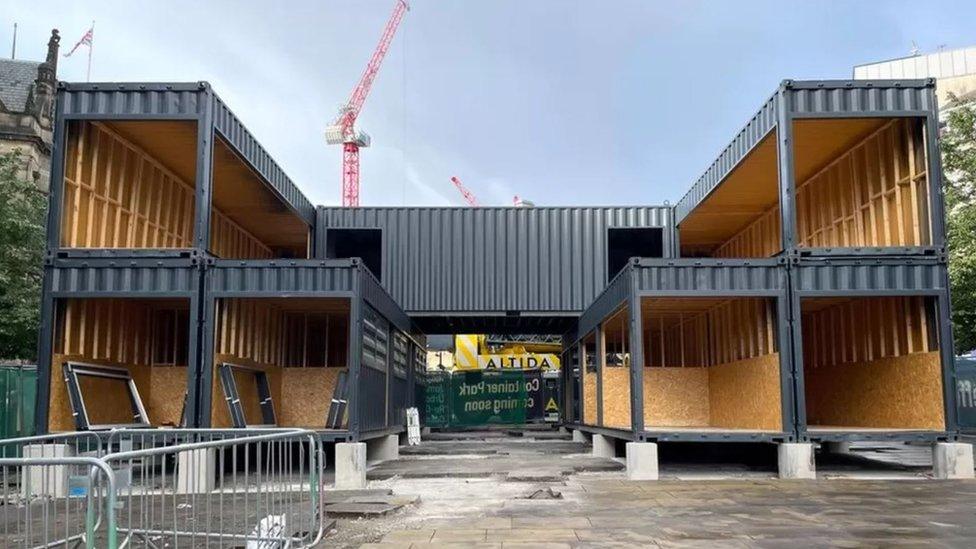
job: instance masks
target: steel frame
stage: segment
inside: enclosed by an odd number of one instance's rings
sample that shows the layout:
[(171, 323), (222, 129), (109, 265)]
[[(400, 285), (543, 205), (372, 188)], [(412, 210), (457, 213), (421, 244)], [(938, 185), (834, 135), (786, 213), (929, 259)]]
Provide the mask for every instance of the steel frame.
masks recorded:
[[(631, 440), (687, 441), (795, 441), (794, 371), (791, 354), (787, 262), (782, 258), (750, 260), (683, 259), (662, 259), (632, 258), (631, 262), (614, 279), (607, 288), (583, 314), (575, 330), (564, 336), (564, 355), (570, 356), (583, 339), (591, 333), (596, 333), (597, 357), (602, 356), (602, 321), (625, 305), (629, 312), (629, 335), (631, 359), (630, 404), (632, 429), (624, 430), (602, 427), (602, 367), (597, 367), (597, 425), (583, 424), (582, 417), (572, 419), (572, 425), (582, 430), (607, 429), (616, 433), (627, 432)], [(775, 300), (777, 315), (777, 342), (779, 353), (782, 428), (779, 432), (706, 431), (645, 429), (643, 408), (643, 333), (640, 307), (642, 298), (666, 298), (725, 297), (731, 298), (761, 297)], [(581, 389), (578, 407), (581, 411), (586, 407)], [(577, 364), (564, 364), (564, 370), (575, 368)]]
[[(390, 425), (389, 418), (381, 429), (363, 429), (360, 408), (366, 403), (373, 403), (387, 395), (364, 394), (361, 386), (362, 362), (363, 307), (370, 306), (408, 338), (410, 351), (426, 346), (411, 320), (390, 297), (358, 258), (327, 260), (229, 260), (209, 259), (204, 273), (204, 292), (201, 331), (203, 335), (199, 363), (199, 382), (196, 389), (199, 405), (196, 410), (195, 421), (198, 427), (210, 426), (210, 411), (213, 405), (210, 389), (213, 385), (214, 335), (216, 324), (216, 303), (218, 299), (237, 298), (342, 298), (350, 300), (348, 363), (348, 421), (346, 430), (318, 431), (322, 439), (332, 441), (363, 440), (389, 433), (398, 433), (405, 430), (405, 425)], [(407, 402), (413, 402), (413, 368), (407, 371)], [(387, 360), (393, 360), (391, 351)]]
[[(790, 306), (795, 388), (797, 436), (800, 441), (840, 441), (863, 440), (914, 441), (955, 440), (959, 434), (956, 401), (956, 372), (948, 286), (948, 272), (943, 258), (920, 259), (912, 258), (870, 260), (863, 258), (858, 259), (811, 261), (795, 261), (790, 270), (791, 287)], [(896, 430), (884, 431), (851, 429), (843, 432), (829, 432), (810, 430), (807, 425), (804, 376), (801, 301), (805, 298), (832, 297), (890, 297), (894, 296), (923, 296), (933, 298), (936, 304), (939, 346), (942, 369), (943, 400), (946, 430), (942, 431), (912, 430)], [(850, 270), (851, 274), (841, 279), (850, 284), (840, 285), (833, 280), (826, 282), (815, 272), (828, 270), (836, 273), (842, 269)]]
[[(129, 372), (125, 369), (85, 363), (70, 361), (63, 365), (64, 378), (67, 384), (69, 398), (75, 420), (77, 430), (81, 431), (100, 430), (106, 430), (118, 428), (141, 428), (150, 427), (151, 423), (136, 385)], [(133, 419), (141, 419), (130, 423), (112, 424), (91, 424), (87, 408), (79, 381), (79, 376), (85, 376), (116, 380), (126, 383)]]

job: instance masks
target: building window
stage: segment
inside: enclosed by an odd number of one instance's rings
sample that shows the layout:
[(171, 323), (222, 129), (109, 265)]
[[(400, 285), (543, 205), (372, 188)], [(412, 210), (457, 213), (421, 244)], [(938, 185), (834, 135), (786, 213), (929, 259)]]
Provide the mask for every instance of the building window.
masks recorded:
[(382, 280), (382, 229), (328, 229), (326, 239), (326, 258), (337, 259), (358, 257), (378, 280)]

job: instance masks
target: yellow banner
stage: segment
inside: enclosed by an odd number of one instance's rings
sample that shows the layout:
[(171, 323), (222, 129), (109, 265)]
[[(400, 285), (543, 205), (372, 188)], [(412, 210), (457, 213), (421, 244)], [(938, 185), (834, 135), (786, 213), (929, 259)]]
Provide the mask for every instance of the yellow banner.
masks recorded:
[(561, 366), (559, 356), (555, 354), (541, 353), (526, 353), (522, 354), (481, 354), (477, 356), (478, 368), (485, 370), (515, 369), (534, 370), (532, 369), (553, 370), (558, 370)]

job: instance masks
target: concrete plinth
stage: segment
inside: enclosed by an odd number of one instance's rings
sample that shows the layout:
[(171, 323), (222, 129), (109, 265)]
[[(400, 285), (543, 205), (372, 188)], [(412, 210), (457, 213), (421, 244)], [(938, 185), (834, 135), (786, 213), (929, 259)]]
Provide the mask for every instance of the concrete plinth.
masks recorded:
[(337, 443), (335, 447), (335, 488), (342, 490), (349, 489), (353, 490), (366, 488), (366, 473), (367, 444), (361, 443)]
[(385, 461), (399, 458), (399, 446), (400, 442), (399, 435), (389, 435), (373, 439), (366, 442), (367, 450), (367, 461)]
[[(68, 474), (70, 466), (62, 465), (51, 465), (41, 466), (25, 466), (25, 476), (28, 482), (22, 483), (21, 493), (25, 497), (36, 496), (67, 497), (69, 488)], [(75, 457), (75, 452), (72, 446), (65, 444), (34, 444), (23, 447), (23, 458), (68, 458)]]
[(821, 443), (821, 448), (824, 453), (835, 454), (846, 454), (850, 453), (850, 442), (832, 441)]
[(615, 440), (612, 438), (601, 434), (595, 433), (592, 437), (592, 453), (594, 457), (612, 458), (616, 457)]
[(626, 445), (626, 454), (627, 478), (630, 480), (658, 480), (659, 477), (657, 444), (650, 442), (628, 442)]
[(194, 494), (209, 493), (215, 489), (216, 473), (216, 448), (205, 448), (177, 453), (176, 488), (176, 494)]
[(778, 447), (778, 462), (779, 478), (784, 479), (816, 479), (816, 473), (814, 457), (814, 448), (812, 443), (780, 443)]
[(935, 443), (933, 447), (933, 476), (938, 479), (974, 479), (974, 464), (973, 445), (966, 443)]
[(573, 442), (580, 442), (584, 443), (588, 442), (587, 434), (582, 431), (577, 429), (572, 431), (572, 438)]

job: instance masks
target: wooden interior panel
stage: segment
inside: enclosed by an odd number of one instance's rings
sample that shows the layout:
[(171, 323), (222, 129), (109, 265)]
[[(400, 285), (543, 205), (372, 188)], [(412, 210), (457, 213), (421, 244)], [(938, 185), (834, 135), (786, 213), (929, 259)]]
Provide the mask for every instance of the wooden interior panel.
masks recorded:
[[(189, 299), (68, 299), (59, 302), (56, 324), (50, 393), (48, 427), (53, 432), (71, 431), (75, 429), (65, 381), (61, 374), (63, 363), (69, 361), (123, 368), (133, 377), (152, 424), (158, 426), (179, 424), (187, 383), (186, 364), (159, 363), (154, 348), (186, 345), (189, 322), (182, 326), (186, 333), (158, 329), (158, 322), (172, 322), (173, 315), (160, 313), (189, 309)], [(127, 417), (126, 423), (132, 422), (128, 400), (118, 400), (120, 385), (109, 386), (94, 380), (85, 380), (82, 385), (90, 418), (96, 424), (107, 418)], [(186, 357), (186, 348), (169, 354), (167, 358)], [(118, 421), (103, 421), (110, 424)]]
[(274, 250), (274, 257), (308, 258), (308, 246), (310, 227), (275, 194), (259, 175), (255, 172), (219, 137), (215, 141), (213, 161), (213, 207), (260, 242)]
[(774, 300), (767, 298), (643, 298), (641, 303), (644, 332), (644, 407), (645, 425), (655, 428), (691, 428), (714, 429), (720, 428), (757, 431), (779, 431), (783, 430), (781, 384)]
[(617, 428), (629, 430), (632, 426), (630, 395), (630, 370), (628, 361), (628, 367), (605, 367), (603, 373), (603, 427)]
[(813, 171), (817, 164), (808, 158), (822, 158), (827, 145), (843, 142), (845, 146), (829, 148), (829, 162), (806, 177), (798, 177), (797, 196), (797, 231), (798, 247), (923, 246), (931, 244), (931, 228), (923, 127), (920, 119), (894, 119), (878, 127), (878, 121), (867, 127), (872, 130), (868, 135), (850, 144), (851, 139), (827, 138), (838, 122), (830, 120), (805, 120), (796, 122), (797, 143), (796, 152), (798, 175)]
[[(259, 369), (268, 373), (279, 426), (323, 428), (339, 373), (347, 367), (349, 298), (257, 298), (252, 299), (223, 299), (218, 302), (215, 348), (212, 423), (213, 427), (230, 427), (231, 421), (216, 369), (223, 361)], [(245, 396), (240, 379), (238, 384), (248, 421), (262, 422), (255, 390)]]
[(719, 427), (773, 431), (779, 431), (783, 429), (780, 359), (778, 352), (708, 368), (708, 396), (711, 426)]
[(584, 400), (583, 415), (583, 423), (587, 425), (597, 425), (597, 383), (595, 374), (584, 375), (582, 387)]
[(906, 297), (810, 298), (801, 301), (801, 313), (807, 425), (817, 426), (944, 430), (945, 426), (941, 361), (933, 301), (920, 296)]
[(643, 398), (645, 428), (664, 427), (706, 427), (710, 426), (709, 393), (709, 377), (707, 368), (681, 367), (648, 367), (643, 369)]
[[(778, 204), (779, 198), (776, 133), (775, 129), (761, 141), (692, 212), (681, 221), (679, 227), (682, 256), (711, 255), (716, 249), (745, 229)], [(778, 251), (782, 249), (778, 232), (773, 246)], [(757, 236), (769, 234), (770, 230), (757, 231)], [(743, 244), (742, 250), (750, 248)]]
[(339, 374), (348, 368), (283, 368), (282, 373), (282, 394), (287, 396), (281, 404), (279, 418), (282, 425), (318, 429), (325, 428), (327, 416), (336, 387)]
[[(280, 423), (280, 407), (282, 402), (281, 381), (281, 369), (268, 364), (264, 364), (239, 355), (217, 353), (214, 357), (213, 382), (211, 390), (212, 405), (211, 416), (211, 427), (216, 428), (233, 428), (233, 423), (220, 379), (219, 366), (224, 363), (228, 363), (253, 369), (261, 370), (267, 373), (271, 394)], [(235, 378), (247, 422), (255, 424), (263, 424), (263, 419), (258, 402), (256, 385), (253, 380), (253, 375), (246, 378), (242, 372), (235, 372)]]
[[(148, 122), (74, 122), (68, 128), (60, 245), (73, 248), (187, 248), (192, 246), (195, 211), (196, 124), (188, 121), (152, 121)], [(307, 257), (309, 227), (268, 190), (266, 185), (221, 143), (215, 150), (214, 205), (212, 212), (210, 251), (219, 257), (255, 259), (278, 257)], [(220, 201), (216, 199), (218, 179), (220, 183)]]

